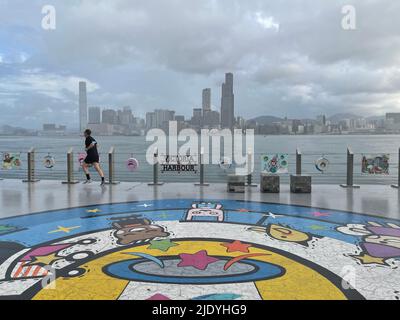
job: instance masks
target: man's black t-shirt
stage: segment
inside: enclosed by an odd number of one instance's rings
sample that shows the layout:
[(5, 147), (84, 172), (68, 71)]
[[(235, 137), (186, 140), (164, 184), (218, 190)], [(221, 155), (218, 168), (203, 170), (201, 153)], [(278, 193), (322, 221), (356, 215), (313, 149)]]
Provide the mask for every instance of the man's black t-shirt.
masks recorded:
[(93, 144), (95, 145), (91, 148), (87, 150), (87, 156), (85, 160), (86, 164), (87, 163), (99, 162), (99, 156), (97, 148), (97, 143), (95, 139), (93, 137), (89, 136), (88, 136), (85, 141), (85, 145), (87, 149), (91, 144)]

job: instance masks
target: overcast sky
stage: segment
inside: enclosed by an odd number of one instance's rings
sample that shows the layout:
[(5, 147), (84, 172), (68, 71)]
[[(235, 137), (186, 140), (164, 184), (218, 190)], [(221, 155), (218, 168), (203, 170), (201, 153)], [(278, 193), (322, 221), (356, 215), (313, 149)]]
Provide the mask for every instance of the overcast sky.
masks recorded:
[[(220, 109), (220, 88), (225, 72), (234, 72), (235, 78), (236, 114), (249, 118), (265, 114), (295, 118), (314, 117), (319, 114), (331, 115), (340, 112), (350, 112), (368, 115), (383, 114), (388, 111), (400, 111), (400, 1), (388, 0), (273, 0), (84, 0), (53, 1), (25, 0), (0, 0), (0, 123), (30, 127), (40, 127), (45, 121), (76, 127), (78, 122), (78, 80), (88, 81), (88, 106), (113, 107), (131, 106), (136, 115), (144, 116), (145, 112), (158, 108), (172, 108), (179, 114), (190, 115), (193, 108), (201, 106), (201, 90), (206, 87), (212, 88), (212, 102), (215, 109)], [(41, 28), (42, 15), (41, 10), (46, 3), (56, 7), (56, 31), (46, 31)], [(347, 4), (355, 5), (357, 15), (357, 30), (343, 30), (341, 23), (343, 17), (342, 7)]]

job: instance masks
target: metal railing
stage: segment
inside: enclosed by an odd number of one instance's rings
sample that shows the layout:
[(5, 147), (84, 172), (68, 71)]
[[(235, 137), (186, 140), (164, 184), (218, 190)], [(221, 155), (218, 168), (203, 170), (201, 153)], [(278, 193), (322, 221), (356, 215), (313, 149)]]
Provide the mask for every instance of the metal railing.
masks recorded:
[[(347, 188), (355, 188), (362, 184), (378, 184), (391, 185), (396, 189), (400, 184), (400, 170), (398, 170), (400, 161), (400, 149), (395, 153), (390, 153), (390, 175), (366, 175), (361, 173), (361, 157), (369, 152), (355, 154), (349, 147), (346, 153), (326, 153), (322, 155), (329, 159), (329, 168), (324, 174), (315, 169), (315, 162), (321, 154), (303, 152), (305, 151), (298, 148), (294, 153), (288, 153), (289, 165), (289, 173), (281, 176), (281, 183), (288, 183), (290, 174), (300, 174), (312, 176), (314, 184), (339, 184)], [(146, 160), (146, 152), (141, 152), (133, 154), (141, 166), (135, 171), (129, 171), (125, 164), (127, 159), (133, 156), (130, 152), (120, 152), (112, 146), (107, 153), (100, 153), (101, 163), (108, 182), (114, 185), (120, 181), (129, 182), (145, 182), (151, 185), (161, 185), (165, 182), (181, 182), (194, 183), (201, 186), (206, 186), (211, 183), (217, 183), (226, 182), (228, 174), (234, 173), (235, 165), (228, 169), (223, 169), (217, 164), (210, 164), (204, 163), (204, 149), (200, 150), (198, 166), (198, 172), (180, 173), (162, 173), (160, 169), (159, 152), (156, 148), (153, 153), (154, 164), (148, 164)], [(74, 154), (72, 147), (65, 152), (56, 151), (52, 152), (41, 149), (32, 148), (26, 152), (18, 152), (22, 166), (5, 169), (2, 163), (0, 163), (0, 179), (17, 179), (32, 183), (41, 180), (59, 180), (66, 184), (74, 184), (85, 178), (77, 157), (80, 153)], [(273, 152), (253, 153), (250, 149), (247, 153), (247, 160), (250, 164), (254, 160), (254, 170), (247, 172), (247, 185), (252, 186), (256, 185), (259, 181), (261, 170), (260, 160), (262, 155)], [(54, 164), (51, 168), (44, 166), (44, 158), (50, 155), (55, 158)], [(93, 178), (97, 179), (97, 175), (93, 174)], [(5, 154), (1, 150), (0, 155)]]

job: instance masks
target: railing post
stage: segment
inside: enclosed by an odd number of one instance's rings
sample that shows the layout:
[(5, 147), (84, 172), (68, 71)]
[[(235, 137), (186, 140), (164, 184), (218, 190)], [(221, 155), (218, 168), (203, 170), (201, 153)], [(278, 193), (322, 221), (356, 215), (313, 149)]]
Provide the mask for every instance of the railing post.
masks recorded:
[(149, 183), (148, 185), (153, 186), (163, 185), (163, 183), (158, 181), (159, 162), (158, 155), (158, 150), (156, 147), (154, 150), (154, 154), (153, 175), (153, 183)]
[(347, 173), (346, 184), (341, 184), (341, 187), (346, 188), (360, 188), (360, 186), (354, 185), (354, 154), (349, 147), (347, 150)]
[(204, 162), (204, 149), (202, 146), (200, 152), (199, 164), (199, 168), (200, 182), (195, 184), (197, 186), (209, 186), (209, 184), (207, 183), (205, 183), (204, 174), (204, 167), (205, 169)]
[(251, 149), (248, 149), (247, 156), (247, 186), (253, 187), (257, 187), (257, 185), (252, 183), (252, 179), (253, 177), (252, 172), (253, 154), (253, 153)]
[(40, 181), (37, 179), (35, 179), (35, 150), (33, 147), (28, 151), (27, 156), (27, 179), (23, 180), (23, 182), (32, 183)]
[(109, 174), (109, 178), (107, 184), (114, 185), (119, 184), (119, 182), (115, 181), (114, 178), (114, 170), (115, 148), (113, 147), (111, 147), (108, 154), (108, 158)]
[(302, 173), (302, 154), (301, 152), (297, 147), (296, 152), (296, 175), (301, 175)]
[(399, 189), (400, 187), (400, 149), (399, 147), (398, 162), (398, 183), (396, 184), (391, 185), (392, 189), (393, 188)]
[(74, 164), (73, 153), (73, 148), (70, 148), (67, 153), (67, 179), (66, 181), (62, 181), (62, 184), (76, 184), (80, 181), (74, 179), (74, 167), (73, 162)]

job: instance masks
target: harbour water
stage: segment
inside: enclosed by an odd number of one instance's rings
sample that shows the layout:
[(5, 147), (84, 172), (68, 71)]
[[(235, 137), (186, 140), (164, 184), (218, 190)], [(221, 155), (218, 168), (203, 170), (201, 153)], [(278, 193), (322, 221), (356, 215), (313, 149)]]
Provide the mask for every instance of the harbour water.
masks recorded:
[[(254, 180), (258, 181), (261, 165), (261, 154), (287, 153), (289, 157), (289, 173), (295, 173), (295, 153), (297, 148), (303, 153), (303, 174), (313, 175), (313, 183), (330, 183), (335, 184), (345, 182), (346, 168), (346, 153), (347, 147), (351, 148), (355, 155), (354, 177), (356, 183), (387, 184), (397, 182), (399, 135), (329, 135), (285, 136), (255, 136), (255, 167)], [(36, 175), (39, 179), (64, 179), (66, 175), (66, 152), (70, 147), (74, 147), (74, 164), (76, 177), (81, 179), (82, 175), (79, 169), (78, 154), (84, 152), (82, 136), (55, 136), (53, 137), (0, 137), (0, 154), (9, 153), (15, 153), (20, 154), (22, 166), (18, 169), (5, 170), (0, 167), (0, 178), (26, 178), (26, 153), (32, 146), (36, 149), (35, 159)], [(96, 137), (99, 145), (99, 150), (105, 171), (107, 172), (107, 154), (111, 146), (115, 146), (115, 173), (117, 180), (146, 182), (151, 181), (153, 168), (145, 160), (146, 152), (153, 142), (146, 142), (145, 137), (106, 137)], [(363, 154), (390, 154), (390, 174), (385, 176), (367, 176), (361, 174), (361, 158)], [(160, 175), (160, 179), (166, 182), (186, 182), (198, 180), (198, 174), (190, 173), (166, 173)], [(226, 176), (230, 171), (224, 171), (217, 165), (207, 165), (205, 169), (207, 182), (220, 182), (225, 180)], [(315, 167), (315, 161), (323, 156), (329, 160), (329, 168), (324, 174), (320, 173)], [(136, 158), (139, 162), (139, 169), (131, 173), (126, 167), (126, 161), (132, 157)], [(51, 169), (44, 168), (43, 161), (47, 155), (51, 155), (55, 161), (55, 166)], [(283, 182), (288, 182), (288, 175), (282, 175)]]

